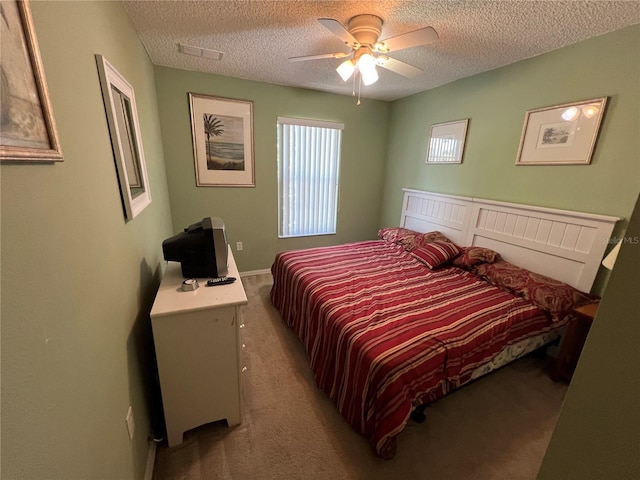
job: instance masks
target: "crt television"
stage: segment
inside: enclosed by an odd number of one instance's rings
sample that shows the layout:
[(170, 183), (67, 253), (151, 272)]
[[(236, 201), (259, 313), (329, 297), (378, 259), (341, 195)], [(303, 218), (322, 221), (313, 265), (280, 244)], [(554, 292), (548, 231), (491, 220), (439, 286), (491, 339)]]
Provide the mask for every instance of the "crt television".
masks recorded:
[(228, 273), (228, 246), (224, 223), (219, 217), (205, 217), (199, 222), (191, 225), (178, 234), (163, 241), (162, 246), (165, 260), (180, 262), (182, 274), (185, 278), (226, 277)]

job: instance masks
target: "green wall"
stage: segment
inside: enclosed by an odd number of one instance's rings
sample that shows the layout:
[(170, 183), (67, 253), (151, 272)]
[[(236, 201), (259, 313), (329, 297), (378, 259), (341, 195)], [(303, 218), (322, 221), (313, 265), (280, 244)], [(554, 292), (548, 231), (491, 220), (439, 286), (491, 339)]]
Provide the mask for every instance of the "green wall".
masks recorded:
[[(341, 243), (375, 238), (378, 227), (390, 106), (387, 102), (364, 100), (358, 107), (354, 98), (201, 73), (158, 67), (156, 71), (156, 82), (174, 229), (176, 232), (206, 216), (218, 216), (224, 220), (228, 238), (240, 271), (252, 271), (270, 268), (276, 252), (281, 250)], [(309, 118), (345, 123), (342, 140), (339, 205), (337, 234), (293, 239), (277, 239), (277, 200), (276, 121), (277, 116)], [(252, 101), (256, 184), (255, 188), (196, 187), (195, 178), (188, 92)], [(237, 241), (243, 241), (243, 251), (234, 251)]]
[(637, 269), (640, 264), (640, 199), (638, 199), (618, 257), (604, 296), (586, 342), (563, 405), (562, 411), (545, 456), (538, 476), (539, 480), (582, 480), (586, 479), (609, 480), (630, 480), (640, 478), (640, 349), (637, 344), (640, 339), (639, 302), (640, 276)]
[[(141, 478), (145, 468), (151, 419), (158, 416), (149, 312), (162, 272), (161, 240), (208, 214), (224, 218), (232, 245), (242, 240), (245, 249), (235, 253), (241, 271), (268, 269), (277, 250), (374, 238), (378, 227), (398, 224), (402, 186), (610, 214), (629, 218), (640, 189), (638, 55), (640, 27), (633, 27), (391, 103), (366, 100), (357, 108), (354, 98), (153, 66), (119, 2), (32, 2), (33, 15), (65, 161), (54, 165), (5, 165), (0, 166), (1, 206), (1, 434), (2, 478)], [(275, 125), (277, 115), (343, 121), (344, 125), (338, 235), (278, 240)], [(256, 188), (196, 188), (187, 92), (251, 100), (254, 105)], [(591, 166), (518, 167), (513, 166), (526, 109), (607, 95), (611, 99)], [(153, 202), (133, 221), (125, 223), (95, 62), (95, 53), (102, 54), (134, 85)], [(424, 159), (430, 124), (458, 118), (471, 118), (463, 165), (425, 166)], [(592, 381), (588, 387), (573, 387), (543, 470), (545, 478), (553, 478), (583, 413), (579, 403), (605, 387)], [(579, 365), (575, 381), (589, 383), (589, 371), (609, 349), (614, 336), (626, 334), (624, 322), (615, 330), (598, 327), (588, 341), (584, 362)], [(129, 405), (133, 406), (136, 424), (134, 442), (128, 439), (124, 418)], [(607, 315), (630, 319), (634, 313), (620, 310)]]
[[(401, 207), (403, 187), (574, 210), (625, 217), (617, 232), (627, 224), (640, 188), (640, 66), (640, 25), (631, 27), (505, 67), (468, 78), (394, 102), (392, 108), (381, 219), (381, 225), (397, 224)], [(591, 165), (515, 166), (526, 110), (604, 96), (610, 97)], [(430, 125), (463, 118), (470, 118), (463, 163), (458, 165), (425, 165)]]
[[(147, 457), (154, 364), (148, 313), (161, 277), (161, 240), (172, 233), (165, 169), (156, 100), (153, 68), (120, 2), (30, 2), (65, 162), (52, 165), (1, 165), (1, 284), (2, 292), (1, 321), (1, 435), (2, 479), (117, 479), (142, 478)], [(96, 52), (104, 55), (130, 82), (135, 90), (153, 202), (134, 220), (125, 224), (95, 59)], [(136, 430), (133, 443), (128, 439), (125, 418), (129, 404), (133, 407)]]
[[(621, 253), (605, 289), (608, 272), (602, 267), (593, 290), (603, 295), (602, 305), (588, 338), (539, 474), (541, 480), (572, 479), (595, 479), (604, 480), (640, 478), (638, 393), (639, 339), (637, 291), (639, 287), (638, 202), (640, 182), (640, 26), (636, 25), (519, 63), (462, 80), (394, 102), (392, 108), (381, 218), (381, 226), (398, 224), (403, 187), (613, 215), (623, 217), (613, 235), (620, 236), (629, 227)], [(530, 109), (603, 96), (610, 98), (591, 165), (563, 166), (515, 166), (525, 112)], [(424, 165), (431, 124), (470, 117), (464, 161), (461, 165)]]

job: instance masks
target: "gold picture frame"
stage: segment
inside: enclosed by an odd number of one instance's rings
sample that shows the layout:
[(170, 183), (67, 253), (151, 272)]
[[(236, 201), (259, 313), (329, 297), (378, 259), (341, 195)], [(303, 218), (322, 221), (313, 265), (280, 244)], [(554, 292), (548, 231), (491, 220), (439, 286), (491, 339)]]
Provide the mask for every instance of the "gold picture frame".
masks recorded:
[(253, 132), (253, 103), (249, 101), (189, 93), (194, 156), (197, 186), (242, 187), (255, 187)]
[(526, 112), (516, 165), (551, 165), (590, 164), (593, 152), (607, 102), (607, 96), (588, 100), (575, 102), (530, 110)]
[(0, 13), (2, 18), (0, 35), (2, 39), (1, 45), (0, 64), (2, 87), (2, 97), (0, 103), (0, 161), (20, 162), (48, 162), (63, 161), (63, 156), (59, 142), (46, 82), (28, 1), (4, 0), (0, 3)]

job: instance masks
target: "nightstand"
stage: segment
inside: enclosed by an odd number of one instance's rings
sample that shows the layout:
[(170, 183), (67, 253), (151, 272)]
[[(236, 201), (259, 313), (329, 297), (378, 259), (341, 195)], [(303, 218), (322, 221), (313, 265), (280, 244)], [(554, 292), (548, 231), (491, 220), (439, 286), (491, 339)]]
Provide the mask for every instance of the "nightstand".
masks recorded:
[(599, 303), (591, 303), (578, 308), (574, 309), (570, 315), (570, 322), (566, 333), (562, 340), (559, 354), (551, 369), (550, 376), (554, 381), (564, 380), (570, 381), (576, 366), (592, 323), (597, 313)]

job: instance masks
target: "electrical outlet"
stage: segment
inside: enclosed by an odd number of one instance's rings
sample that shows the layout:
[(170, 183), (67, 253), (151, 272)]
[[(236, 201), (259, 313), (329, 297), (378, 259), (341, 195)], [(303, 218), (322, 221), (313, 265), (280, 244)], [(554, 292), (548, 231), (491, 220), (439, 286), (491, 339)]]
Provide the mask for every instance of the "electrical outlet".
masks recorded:
[(236, 246), (237, 251), (242, 251), (243, 249), (243, 244), (242, 242), (238, 242), (237, 241)]
[(130, 405), (125, 419), (127, 426), (129, 436), (130, 440), (132, 440), (134, 435), (135, 429), (135, 423), (132, 408)]

